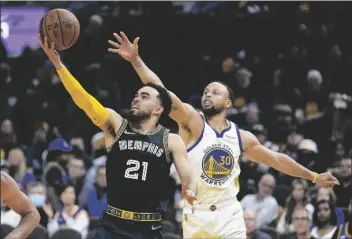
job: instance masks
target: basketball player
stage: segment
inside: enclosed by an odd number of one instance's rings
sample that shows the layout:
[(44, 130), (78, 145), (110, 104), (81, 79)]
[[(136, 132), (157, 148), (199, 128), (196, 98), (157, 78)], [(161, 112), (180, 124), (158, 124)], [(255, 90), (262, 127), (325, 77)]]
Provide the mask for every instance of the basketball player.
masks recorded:
[(7, 174), (1, 171), (1, 203), (6, 203), (7, 206), (22, 217), (18, 227), (5, 237), (5, 239), (16, 239), (27, 238), (34, 230), (38, 226), (40, 221), (40, 217), (39, 213), (34, 205), (30, 201), (26, 195), (22, 192), (17, 184), (13, 178)]
[(182, 181), (187, 186), (186, 199), (194, 210), (196, 189), (196, 180), (187, 161), (187, 152), (181, 138), (176, 134), (170, 134), (169, 130), (158, 124), (159, 119), (162, 114), (168, 114), (171, 109), (171, 99), (166, 89), (157, 84), (149, 84), (141, 88), (136, 94), (132, 102), (130, 111), (125, 120), (113, 110), (105, 108), (82, 87), (61, 62), (59, 56), (54, 49), (54, 42), (49, 49), (46, 38), (44, 44), (39, 40), (43, 49), (55, 67), (64, 86), (71, 96), (76, 105), (82, 109), (95, 124), (103, 130), (108, 153), (106, 165), (108, 208), (102, 216), (102, 225), (98, 228), (94, 239), (111, 239), (115, 238), (134, 239), (150, 239), (161, 238), (161, 222), (162, 214), (166, 212), (169, 195), (168, 180), (171, 164), (174, 163)]
[[(239, 191), (239, 183), (238, 179), (240, 172), (238, 159), (243, 152), (251, 160), (258, 163), (263, 163), (277, 170), (292, 176), (306, 179), (323, 186), (332, 186), (340, 182), (329, 173), (320, 174), (313, 172), (302, 166), (286, 155), (274, 152), (261, 145), (255, 136), (249, 132), (238, 129), (237, 125), (230, 121), (226, 120), (227, 111), (231, 108), (234, 97), (232, 90), (222, 82), (213, 82), (205, 87), (202, 98), (202, 114), (198, 113), (192, 106), (184, 103), (174, 94), (170, 92), (173, 108), (169, 116), (178, 123), (179, 133), (187, 147), (189, 161), (198, 179), (198, 199), (197, 214), (190, 214), (190, 208), (187, 204), (184, 209), (183, 228), (184, 238), (236, 238), (241, 239), (246, 238), (245, 226), (240, 203), (236, 200), (236, 196)], [(163, 86), (159, 77), (146, 66), (138, 54), (138, 37), (131, 43), (122, 31), (120, 35), (113, 33), (118, 42), (108, 41), (115, 48), (109, 48), (110, 52), (117, 53), (130, 62), (144, 84), (153, 83)]]

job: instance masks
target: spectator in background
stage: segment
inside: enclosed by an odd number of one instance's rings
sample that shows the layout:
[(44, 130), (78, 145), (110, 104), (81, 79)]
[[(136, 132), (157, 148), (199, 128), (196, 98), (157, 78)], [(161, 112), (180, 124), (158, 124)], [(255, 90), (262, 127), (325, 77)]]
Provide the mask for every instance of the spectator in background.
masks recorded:
[(35, 181), (35, 179), (32, 173), (27, 170), (26, 161), (25, 155), (24, 155), (23, 151), (19, 148), (15, 148), (11, 150), (10, 149), (8, 158), (9, 172), (10, 176), (14, 178), (17, 183), (21, 186), (22, 190), (26, 190), (27, 184), (31, 182)]
[(308, 193), (309, 186), (307, 181), (303, 179), (295, 179), (292, 184), (293, 191), (292, 191), (291, 195), (287, 198), (286, 205), (286, 206), (283, 213), (280, 218), (280, 219), (276, 228), (279, 233), (289, 233), (294, 231), (294, 227), (292, 222), (292, 218), (293, 212), (296, 207), (304, 207), (309, 213), (309, 218), (311, 218), (314, 211), (314, 208), (312, 204), (310, 204), (310, 200), (309, 191)]
[(12, 121), (9, 119), (5, 119), (1, 122), (0, 131), (0, 148), (2, 148), (5, 152), (5, 157), (9, 156), (8, 155), (8, 153), (12, 148), (17, 146), (17, 135), (16, 135)]
[(70, 144), (71, 145), (77, 147), (81, 152), (85, 152), (85, 146), (83, 138), (78, 136), (75, 136), (71, 138), (69, 142)]
[(312, 236), (316, 238), (323, 239), (331, 239), (337, 228), (337, 217), (335, 213), (334, 214), (335, 208), (335, 206), (330, 202), (326, 200), (322, 200), (318, 202), (313, 215), (313, 221), (316, 226), (313, 227), (311, 231)]
[(3, 224), (11, 226), (11, 227), (16, 228), (19, 224), (21, 220), (21, 216), (15, 212), (10, 208), (3, 202), (1, 202), (1, 225), (3, 225)]
[(252, 210), (257, 212), (256, 222), (257, 228), (273, 222), (278, 217), (279, 209), (278, 204), (276, 200), (272, 195), (273, 190), (275, 186), (275, 178), (269, 174), (263, 175), (258, 184), (259, 189), (257, 194), (247, 195), (241, 200), (241, 203), (243, 210)]
[(28, 152), (27, 153), (29, 161), (28, 160), (27, 165), (29, 165), (34, 168), (33, 169), (34, 176), (38, 179), (39, 179), (43, 172), (43, 152), (46, 150), (47, 146), (47, 139), (49, 128), (49, 127), (48, 123), (44, 122), (40, 122), (35, 128), (33, 140), (32, 145), (28, 148)]
[(5, 159), (1, 159), (0, 162), (1, 162), (0, 169), (2, 171), (8, 174), (9, 174), (9, 167), (7, 161)]
[(331, 238), (336, 239), (352, 239), (352, 200), (351, 198), (350, 203), (348, 209), (348, 215), (346, 223), (343, 224), (339, 226), (339, 227), (336, 231), (333, 237)]
[(256, 225), (256, 212), (251, 210), (247, 210), (243, 212), (243, 215), (245, 223), (246, 229), (246, 234), (247, 238), (245, 239), (270, 239), (271, 237), (267, 234), (263, 232), (260, 231)]
[(47, 164), (44, 170), (43, 180), (48, 186), (53, 188), (55, 193), (58, 195), (59, 193), (59, 186), (67, 182), (68, 180), (67, 169), (67, 164), (69, 160), (70, 154), (72, 151), (72, 147), (68, 145), (64, 139), (59, 138), (55, 139), (50, 143), (46, 160)]
[(51, 209), (52, 202), (48, 201), (47, 191), (44, 184), (40, 182), (36, 182), (28, 184), (27, 191), (28, 198), (29, 198), (31, 202), (35, 205), (41, 217), (40, 224), (46, 228), (48, 223), (48, 220), (51, 215), (52, 207)]
[(338, 169), (338, 176), (341, 183), (342, 184), (335, 187), (334, 186), (334, 191), (337, 197), (336, 207), (340, 207), (347, 208), (349, 204), (349, 202), (352, 198), (352, 159), (350, 158), (345, 158), (340, 161), (340, 165)]
[(84, 160), (81, 157), (80, 159), (80, 155), (77, 154), (71, 158), (68, 163), (68, 170), (69, 182), (74, 186), (76, 194), (79, 195), (82, 190), (84, 183), (86, 173), (86, 169)]
[(106, 178), (106, 168), (103, 164), (97, 168), (96, 177), (96, 179), (93, 187), (90, 189), (88, 197), (88, 211), (92, 219), (99, 219), (102, 214), (103, 211), (106, 210), (108, 205), (107, 200), (107, 196), (106, 189), (107, 185)]
[(293, 232), (280, 236), (280, 239), (319, 239), (314, 237), (310, 234), (310, 230), (312, 225), (312, 217), (309, 211), (304, 207), (296, 207), (293, 212), (292, 214), (292, 218)]
[[(324, 200), (331, 202), (332, 205), (336, 205), (336, 203), (337, 199), (335, 194), (334, 191), (324, 187), (319, 187), (317, 193), (316, 200), (316, 204)], [(337, 225), (340, 225), (344, 223), (344, 214), (342, 210), (343, 209), (337, 208), (335, 206), (335, 212), (337, 219)]]
[(80, 233), (83, 239), (87, 237), (89, 225), (89, 216), (87, 212), (82, 208), (75, 204), (76, 194), (73, 186), (67, 184), (65, 185), (61, 185), (60, 199), (63, 205), (62, 209), (53, 216), (52, 212), (49, 218), (48, 231), (50, 236), (56, 232), (63, 227), (72, 229)]
[(95, 184), (97, 170), (100, 166), (105, 165), (106, 161), (105, 137), (103, 132), (100, 132), (95, 134), (92, 138), (91, 142), (93, 158), (93, 165), (88, 171), (86, 175), (85, 182), (82, 191), (79, 196), (79, 205), (83, 206), (87, 205), (87, 202), (89, 191), (93, 186), (94, 182)]

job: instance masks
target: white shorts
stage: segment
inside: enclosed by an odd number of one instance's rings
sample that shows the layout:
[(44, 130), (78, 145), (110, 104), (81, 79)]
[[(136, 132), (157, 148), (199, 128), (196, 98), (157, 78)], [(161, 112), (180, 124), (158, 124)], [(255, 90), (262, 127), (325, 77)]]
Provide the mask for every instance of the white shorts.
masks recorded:
[(198, 205), (194, 214), (192, 214), (191, 208), (188, 206), (184, 208), (183, 213), (183, 233), (184, 239), (188, 239), (195, 238), (199, 239), (208, 238), (235, 239), (246, 239), (246, 231), (242, 208), (240, 203), (236, 200), (237, 201), (228, 201), (220, 204), (212, 205), (206, 205), (202, 204)]

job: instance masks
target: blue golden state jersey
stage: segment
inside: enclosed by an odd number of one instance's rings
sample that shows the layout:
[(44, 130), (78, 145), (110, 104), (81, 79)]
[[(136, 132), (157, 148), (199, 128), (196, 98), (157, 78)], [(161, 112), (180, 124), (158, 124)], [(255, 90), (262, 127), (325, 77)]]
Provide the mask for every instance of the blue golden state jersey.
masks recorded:
[(203, 132), (197, 141), (187, 150), (189, 161), (192, 167), (193, 171), (196, 175), (198, 179), (198, 194), (197, 198), (199, 203), (204, 204), (214, 204), (229, 200), (235, 200), (239, 190), (239, 182), (238, 178), (240, 174), (239, 159), (242, 152), (242, 143), (237, 125), (227, 120), (228, 127), (220, 133), (216, 131), (204, 121)]

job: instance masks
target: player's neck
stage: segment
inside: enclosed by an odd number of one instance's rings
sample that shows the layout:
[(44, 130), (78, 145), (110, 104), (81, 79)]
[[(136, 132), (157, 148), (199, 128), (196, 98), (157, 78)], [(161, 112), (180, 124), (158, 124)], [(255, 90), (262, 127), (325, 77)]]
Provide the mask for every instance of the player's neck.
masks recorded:
[(143, 120), (139, 122), (130, 122), (131, 127), (136, 130), (141, 134), (147, 134), (153, 131), (156, 127), (158, 123), (153, 120), (149, 119), (145, 120)]
[(224, 117), (224, 116), (220, 114), (215, 116), (210, 116), (206, 117), (207, 123), (215, 130), (219, 132), (221, 132), (228, 127), (228, 122), (226, 121), (226, 117)]

